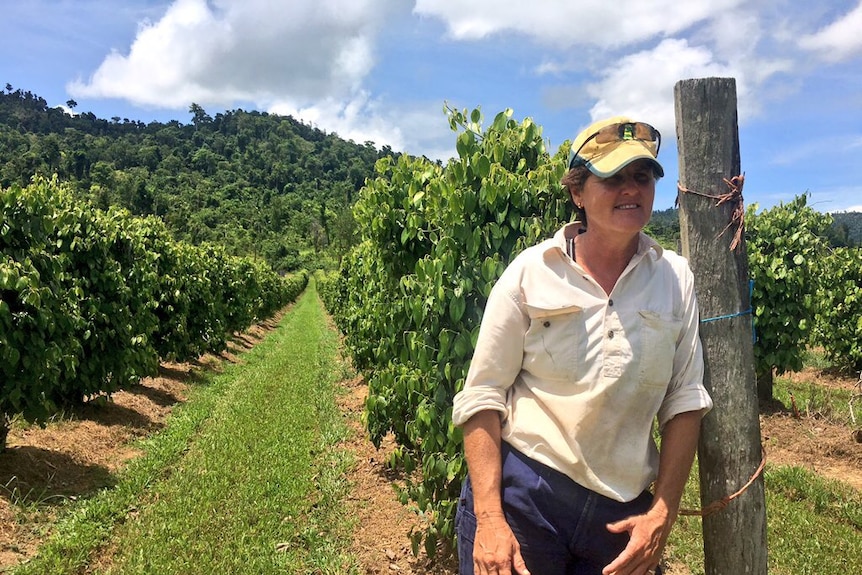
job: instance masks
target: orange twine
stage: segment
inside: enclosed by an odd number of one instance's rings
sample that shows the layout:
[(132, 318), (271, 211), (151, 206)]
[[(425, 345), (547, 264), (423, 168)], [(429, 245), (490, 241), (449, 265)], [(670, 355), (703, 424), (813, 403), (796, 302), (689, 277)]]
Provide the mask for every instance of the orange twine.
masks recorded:
[(762, 459), (756, 471), (745, 485), (736, 492), (719, 500), (713, 502), (698, 510), (683, 509), (679, 511), (679, 515), (707, 517), (724, 509), (730, 502), (744, 493), (762, 473), (765, 467), (766, 459), (766, 453), (765, 448), (761, 445), (762, 453)]
[(737, 226), (730, 248), (731, 251), (735, 250), (741, 243), (744, 229), (744, 204), (742, 195), (742, 191), (744, 183), (744, 173), (733, 177), (729, 180), (725, 178), (722, 179), (731, 190), (727, 193), (716, 196), (691, 190), (683, 186), (678, 181), (678, 190), (683, 193), (689, 193), (700, 196), (717, 200), (715, 208), (728, 201), (734, 205), (731, 220), (722, 232), (716, 237), (721, 237), (735, 222)]

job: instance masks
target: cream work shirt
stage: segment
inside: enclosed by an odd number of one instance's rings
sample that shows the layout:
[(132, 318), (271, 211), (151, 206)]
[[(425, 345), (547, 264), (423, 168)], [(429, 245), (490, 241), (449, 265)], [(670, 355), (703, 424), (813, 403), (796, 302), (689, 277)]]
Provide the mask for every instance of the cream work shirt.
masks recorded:
[(619, 501), (632, 501), (656, 478), (659, 455), (652, 434), (655, 421), (661, 427), (678, 413), (710, 409), (713, 404), (703, 384), (703, 358), (698, 332), (699, 320), (692, 273), (685, 259), (641, 233), (638, 250), (609, 295), (568, 255), (566, 238), (572, 238), (579, 224), (568, 224), (553, 237), (520, 253), (504, 272), (489, 294), (476, 346), (463, 390), (454, 397), (453, 422), (462, 426), (472, 415), (488, 409), (501, 412), (502, 439), (524, 454), (563, 473), (582, 486)]

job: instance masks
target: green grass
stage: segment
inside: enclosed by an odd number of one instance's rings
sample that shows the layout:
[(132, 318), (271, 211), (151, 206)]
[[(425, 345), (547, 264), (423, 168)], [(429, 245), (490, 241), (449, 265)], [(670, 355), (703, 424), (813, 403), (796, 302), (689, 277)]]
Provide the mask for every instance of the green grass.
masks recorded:
[[(768, 569), (771, 575), (825, 575), (855, 573), (862, 561), (862, 494), (838, 482), (826, 480), (806, 470), (796, 467), (767, 465), (765, 477), (767, 514)], [(702, 521), (699, 517), (681, 516), (672, 532), (665, 557), (671, 562), (687, 565), (693, 575), (704, 575), (704, 563)], [(697, 472), (696, 468), (690, 477), (681, 507), (687, 509), (700, 509)]]
[(119, 477), (118, 485), (75, 507), (58, 525), (56, 534), (43, 547), (37, 557), (14, 572), (18, 575), (31, 573), (72, 574), (88, 569), (99, 547), (110, 549), (113, 559), (99, 573), (110, 574), (319, 573), (344, 574), (356, 572), (355, 561), (342, 551), (348, 548), (351, 521), (340, 512), (340, 502), (346, 492), (345, 472), (350, 463), (348, 456), (334, 446), (348, 433), (334, 402), (335, 384), (344, 371), (337, 354), (337, 335), (328, 329), (313, 283), (273, 333), (222, 373), (212, 376), (171, 418), (165, 430), (143, 443), (147, 453)]
[[(792, 382), (786, 378), (778, 377), (775, 381), (773, 392), (773, 397), (788, 409), (792, 410), (794, 405), (801, 416), (823, 418), (836, 424), (851, 426), (852, 422), (850, 407), (850, 400), (853, 393), (849, 390), (836, 388), (820, 385), (814, 382)], [(854, 408), (854, 413), (862, 410), (858, 403)], [(857, 413), (857, 424), (859, 418)]]
[(794, 574), (805, 575), (854, 573), (862, 563), (862, 496), (837, 482), (825, 480), (801, 468), (780, 467), (767, 472), (767, 507), (769, 515), (768, 544), (772, 560), (770, 572), (776, 574)]
[[(767, 465), (765, 476), (767, 519), (768, 568), (771, 575), (799, 575), (856, 573), (862, 563), (862, 493), (842, 483), (825, 479), (810, 471), (799, 467)], [(849, 433), (852, 428), (849, 405), (852, 392), (819, 384), (815, 381), (796, 382), (784, 377), (776, 377), (773, 396), (790, 411), (794, 403), (802, 416), (822, 418), (836, 424), (846, 425)], [(666, 556), (672, 563), (687, 565), (693, 575), (704, 575), (702, 520), (698, 517), (680, 517), (671, 535)], [(699, 486), (696, 461), (684, 495), (682, 508), (700, 509)], [(812, 351), (807, 353), (805, 360), (807, 366), (823, 370), (835, 368), (820, 352)], [(856, 406), (857, 421), (862, 407)]]
[(822, 350), (814, 348), (808, 348), (802, 351), (801, 355), (803, 363), (806, 367), (822, 370), (831, 369), (835, 369), (835, 365), (826, 355)]

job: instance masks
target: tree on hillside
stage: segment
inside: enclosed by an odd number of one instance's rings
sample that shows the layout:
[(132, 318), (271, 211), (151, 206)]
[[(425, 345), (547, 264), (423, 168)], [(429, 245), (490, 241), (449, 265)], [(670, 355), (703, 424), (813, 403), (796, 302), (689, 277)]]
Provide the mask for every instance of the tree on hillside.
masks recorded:
[(206, 112), (203, 107), (195, 103), (192, 103), (188, 112), (192, 114), (192, 123), (197, 128), (207, 124), (211, 124), (213, 120)]
[(833, 219), (833, 223), (827, 231), (827, 235), (830, 241), (831, 247), (855, 247), (862, 246), (862, 213), (858, 212), (839, 212), (831, 214)]
[(679, 251), (680, 231), (680, 226), (678, 210), (675, 208), (668, 208), (670, 209), (654, 211), (644, 231), (658, 241), (664, 248)]

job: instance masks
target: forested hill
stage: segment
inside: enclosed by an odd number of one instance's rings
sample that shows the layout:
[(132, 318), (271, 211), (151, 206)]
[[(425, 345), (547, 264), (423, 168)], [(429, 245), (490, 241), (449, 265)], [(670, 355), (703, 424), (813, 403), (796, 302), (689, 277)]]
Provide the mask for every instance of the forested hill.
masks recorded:
[(833, 217), (833, 223), (829, 231), (830, 243), (835, 247), (844, 246), (862, 246), (862, 213), (858, 212), (841, 212), (829, 214)]
[(88, 198), (103, 208), (117, 204), (139, 215), (157, 215), (167, 223), (177, 239), (198, 243), (208, 241), (223, 244), (234, 254), (264, 256), (277, 270), (288, 271), (320, 259), (320, 250), (349, 243), (352, 226), (348, 209), (379, 157), (395, 154), (387, 147), (379, 150), (371, 143), (356, 144), (292, 118), (239, 109), (210, 116), (200, 105), (190, 105), (191, 123), (170, 122), (146, 124), (117, 117), (106, 120), (89, 113), (75, 114), (75, 101), (66, 102), (72, 113), (49, 107), (45, 99), (7, 84), (5, 91), (0, 90), (0, 186), (26, 185), (34, 175), (57, 175), (83, 197)]

